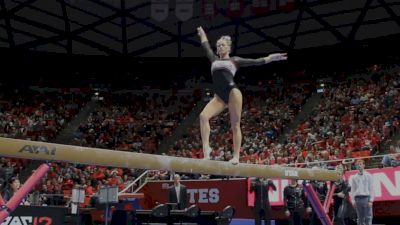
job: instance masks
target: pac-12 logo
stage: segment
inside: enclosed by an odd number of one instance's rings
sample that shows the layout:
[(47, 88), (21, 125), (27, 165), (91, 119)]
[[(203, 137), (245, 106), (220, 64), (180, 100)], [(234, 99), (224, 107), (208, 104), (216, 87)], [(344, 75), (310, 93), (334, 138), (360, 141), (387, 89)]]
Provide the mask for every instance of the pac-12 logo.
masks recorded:
[(10, 216), (6, 218), (6, 220), (0, 225), (53, 225), (53, 221), (52, 218), (48, 217), (41, 217), (23, 216)]
[(33, 154), (33, 153), (37, 154), (41, 154), (42, 153), (48, 155), (52, 155), (52, 156), (56, 154), (56, 149), (55, 147), (49, 148), (45, 146), (26, 145), (25, 145), (18, 151), (22, 153), (24, 152), (28, 152)]

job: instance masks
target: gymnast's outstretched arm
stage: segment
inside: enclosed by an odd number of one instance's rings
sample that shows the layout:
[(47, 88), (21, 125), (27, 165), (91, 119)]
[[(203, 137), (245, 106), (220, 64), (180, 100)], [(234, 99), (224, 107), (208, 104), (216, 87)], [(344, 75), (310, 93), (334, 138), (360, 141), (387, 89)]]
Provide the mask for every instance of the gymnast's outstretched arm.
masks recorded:
[(244, 67), (261, 65), (270, 63), (271, 62), (276, 61), (287, 60), (287, 54), (285, 53), (275, 53), (271, 54), (266, 57), (259, 58), (257, 59), (243, 58), (235, 56), (236, 57), (232, 57), (232, 59), (237, 66), (240, 67)]
[(208, 58), (211, 62), (215, 61), (218, 57), (216, 56), (212, 50), (205, 32), (204, 31), (202, 27), (198, 27), (197, 29), (199, 37), (200, 37), (201, 43), (205, 51)]

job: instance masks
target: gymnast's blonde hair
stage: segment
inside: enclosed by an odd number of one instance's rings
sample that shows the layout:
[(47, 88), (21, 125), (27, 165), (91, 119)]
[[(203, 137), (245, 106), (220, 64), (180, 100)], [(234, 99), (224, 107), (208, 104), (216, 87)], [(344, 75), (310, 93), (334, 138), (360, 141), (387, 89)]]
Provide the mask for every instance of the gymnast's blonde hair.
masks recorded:
[(226, 41), (226, 42), (229, 47), (229, 48), (231, 52), (232, 41), (231, 37), (227, 35), (224, 35), (222, 36), (218, 39), (216, 43), (218, 44), (218, 42), (222, 41)]

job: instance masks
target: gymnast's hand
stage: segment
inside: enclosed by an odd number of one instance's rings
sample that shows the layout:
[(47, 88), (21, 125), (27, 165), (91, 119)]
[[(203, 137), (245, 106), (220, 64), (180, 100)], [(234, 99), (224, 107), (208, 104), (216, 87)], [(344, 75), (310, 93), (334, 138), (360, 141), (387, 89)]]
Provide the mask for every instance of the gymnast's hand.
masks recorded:
[(287, 60), (288, 56), (287, 58), (287, 53), (272, 53), (274, 54), (270, 54), (267, 58), (266, 56), (264, 59), (266, 62), (267, 63), (275, 61)]
[(205, 32), (201, 26), (197, 28), (197, 30), (199, 37), (202, 37), (206, 36)]
[(197, 28), (198, 35), (199, 35), (201, 42), (202, 43), (208, 42), (208, 39), (205, 32), (201, 26)]

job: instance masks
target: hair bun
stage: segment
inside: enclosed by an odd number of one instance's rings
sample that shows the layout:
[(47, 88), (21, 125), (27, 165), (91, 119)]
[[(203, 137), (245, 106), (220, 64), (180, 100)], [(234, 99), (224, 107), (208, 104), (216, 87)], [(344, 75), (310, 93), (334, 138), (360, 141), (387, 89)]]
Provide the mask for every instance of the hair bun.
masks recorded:
[(228, 41), (231, 41), (231, 37), (227, 35), (225, 35), (220, 38), (224, 39)]

